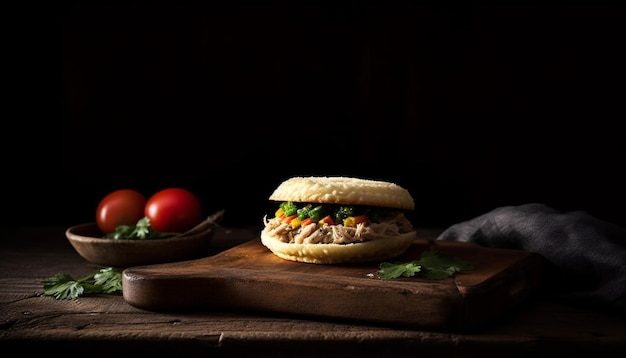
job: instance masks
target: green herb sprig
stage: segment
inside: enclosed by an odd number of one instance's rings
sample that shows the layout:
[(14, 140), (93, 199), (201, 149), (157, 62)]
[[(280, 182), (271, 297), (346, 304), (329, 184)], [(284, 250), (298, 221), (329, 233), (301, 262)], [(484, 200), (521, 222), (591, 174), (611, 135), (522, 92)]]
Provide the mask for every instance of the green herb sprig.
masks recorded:
[(121, 272), (111, 267), (101, 269), (97, 272), (78, 279), (76, 279), (70, 275), (60, 273), (42, 281), (44, 291), (43, 296), (53, 296), (57, 299), (74, 299), (86, 294), (122, 294), (122, 279)]
[(143, 217), (134, 225), (118, 225), (115, 231), (106, 235), (105, 238), (118, 240), (122, 239), (127, 240), (136, 240), (159, 239), (172, 237), (177, 235), (180, 233), (166, 233), (155, 230), (151, 227), (150, 221), (147, 217)]
[(392, 263), (384, 262), (379, 266), (378, 277), (384, 280), (402, 277), (412, 277), (419, 274), (429, 279), (444, 279), (461, 272), (473, 270), (473, 266), (467, 262), (442, 252), (432, 250), (423, 252), (420, 258), (414, 261), (403, 263)]

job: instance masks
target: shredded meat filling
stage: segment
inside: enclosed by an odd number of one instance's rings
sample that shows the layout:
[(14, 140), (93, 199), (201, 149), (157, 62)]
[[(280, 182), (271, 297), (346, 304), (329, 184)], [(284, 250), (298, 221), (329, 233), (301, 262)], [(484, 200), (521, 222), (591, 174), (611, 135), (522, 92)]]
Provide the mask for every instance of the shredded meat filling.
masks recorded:
[(375, 240), (408, 232), (413, 231), (413, 227), (409, 220), (401, 212), (394, 217), (379, 223), (360, 223), (353, 227), (348, 227), (341, 225), (330, 225), (326, 224), (322, 225), (316, 223), (310, 224), (304, 227), (292, 228), (290, 224), (283, 223), (280, 218), (264, 218), (265, 230), (270, 234), (281, 238), (282, 242), (300, 244), (304, 243), (317, 244), (344, 244)]

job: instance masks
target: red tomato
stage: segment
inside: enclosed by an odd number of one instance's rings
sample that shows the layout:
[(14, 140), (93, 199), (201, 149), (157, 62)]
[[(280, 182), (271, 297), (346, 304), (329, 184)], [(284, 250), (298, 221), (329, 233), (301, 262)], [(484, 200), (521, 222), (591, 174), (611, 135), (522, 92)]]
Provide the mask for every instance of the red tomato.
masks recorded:
[(185, 189), (173, 187), (161, 190), (149, 198), (145, 206), (145, 210), (144, 214), (150, 221), (151, 227), (157, 231), (164, 232), (182, 233), (192, 228), (201, 222), (202, 217), (201, 204), (198, 198), (191, 192)]
[(106, 234), (114, 232), (117, 226), (122, 225), (135, 225), (137, 221), (144, 217), (144, 211), (146, 203), (146, 199), (144, 195), (135, 190), (129, 189), (120, 189), (107, 194), (100, 202), (96, 211), (96, 221), (97, 225), (102, 232)]

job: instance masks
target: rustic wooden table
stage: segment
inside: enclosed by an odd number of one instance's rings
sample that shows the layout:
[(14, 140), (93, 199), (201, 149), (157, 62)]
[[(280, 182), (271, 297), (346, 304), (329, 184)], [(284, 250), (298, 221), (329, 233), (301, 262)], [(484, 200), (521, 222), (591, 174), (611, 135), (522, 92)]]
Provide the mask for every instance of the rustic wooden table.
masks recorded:
[[(150, 312), (131, 306), (120, 296), (101, 295), (81, 297), (75, 300), (58, 300), (42, 295), (41, 281), (58, 273), (67, 273), (77, 277), (95, 272), (99, 267), (88, 263), (74, 251), (64, 236), (65, 227), (40, 227), (28, 228), (0, 227), (0, 351), (92, 357), (100, 356), (157, 355), (173, 354), (189, 357), (252, 355), (256, 357), (363, 356), (388, 356), (499, 357), (556, 356), (602, 354), (602, 357), (621, 356), (626, 352), (626, 319), (622, 316), (576, 308), (536, 297), (481, 332), (465, 333), (437, 332), (358, 324), (347, 322), (316, 320), (298, 317), (215, 310), (178, 312)], [(228, 234), (218, 230), (212, 244), (212, 252), (216, 253), (254, 238), (259, 231), (252, 229), (234, 229)]]

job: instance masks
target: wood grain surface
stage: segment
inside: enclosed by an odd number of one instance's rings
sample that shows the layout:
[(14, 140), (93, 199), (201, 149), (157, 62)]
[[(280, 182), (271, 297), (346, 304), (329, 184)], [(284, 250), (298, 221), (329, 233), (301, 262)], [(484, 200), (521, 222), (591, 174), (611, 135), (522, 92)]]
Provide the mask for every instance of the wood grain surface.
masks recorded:
[(283, 260), (270, 252), (257, 238), (210, 257), (187, 261), (127, 268), (123, 273), (124, 300), (133, 306), (152, 311), (166, 311), (209, 308), (213, 310), (217, 307), (254, 312), (337, 319), (443, 331), (469, 331), (483, 327), (526, 300), (541, 284), (542, 260), (540, 256), (524, 251), (487, 248), (472, 244), (426, 240), (417, 240), (404, 255), (394, 260), (402, 262), (417, 259), (423, 251), (430, 249), (445, 252), (467, 261), (474, 266), (474, 270), (441, 280), (433, 280), (417, 277), (383, 280), (376, 278), (380, 263), (349, 265), (316, 265)]
[[(68, 273), (79, 277), (94, 272), (99, 266), (89, 263), (76, 253), (64, 235), (65, 226), (51, 227), (0, 228), (0, 303), (0, 350), (4, 352), (19, 352), (23, 355), (43, 356), (70, 350), (72, 355), (89, 357), (134, 356), (234, 357), (243, 356), (280, 358), (285, 357), (441, 357), (563, 357), (594, 356), (601, 352), (602, 358), (621, 357), (626, 350), (626, 321), (622, 315), (568, 305), (539, 291), (531, 298), (481, 330), (468, 332), (442, 332), (334, 319), (315, 319), (276, 312), (258, 314), (241, 309), (207, 308), (169, 312), (157, 312), (134, 307), (118, 295), (87, 295), (75, 300), (59, 300), (42, 295), (41, 280), (56, 273)], [(211, 244), (211, 256), (255, 238), (260, 230), (218, 230)], [(420, 231), (420, 238), (436, 237), (436, 234)]]

